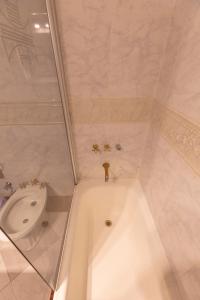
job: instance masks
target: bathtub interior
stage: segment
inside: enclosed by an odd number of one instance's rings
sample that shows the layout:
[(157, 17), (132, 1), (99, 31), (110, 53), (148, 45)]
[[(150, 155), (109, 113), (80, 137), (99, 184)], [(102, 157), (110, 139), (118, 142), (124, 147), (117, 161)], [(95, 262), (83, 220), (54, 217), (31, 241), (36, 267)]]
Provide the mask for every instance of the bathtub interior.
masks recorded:
[[(169, 269), (167, 260), (140, 185), (137, 180), (122, 180), (119, 182), (103, 184), (93, 181), (87, 181), (80, 183), (77, 189), (71, 216), (68, 235), (71, 240), (70, 247), (68, 243), (68, 272), (63, 279), (66, 283), (67, 289), (65, 293), (67, 300), (123, 300), (127, 299), (150, 300), (165, 300), (170, 299), (165, 280), (165, 275)], [(112, 222), (111, 226), (106, 226), (106, 219)]]

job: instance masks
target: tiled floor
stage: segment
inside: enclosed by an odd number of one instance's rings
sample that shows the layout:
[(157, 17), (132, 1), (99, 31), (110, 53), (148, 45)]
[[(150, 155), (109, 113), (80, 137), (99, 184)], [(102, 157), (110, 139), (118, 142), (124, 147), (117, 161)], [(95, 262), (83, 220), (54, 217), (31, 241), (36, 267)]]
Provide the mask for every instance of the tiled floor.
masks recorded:
[[(0, 233), (1, 244), (0, 251), (0, 300), (37, 300), (48, 300), (50, 297), (51, 290), (40, 277), (31, 266), (30, 267), (24, 257), (20, 254), (12, 244), (4, 235), (1, 231)], [(4, 253), (2, 256), (2, 250), (4, 250), (7, 249), (7, 257)]]
[[(57, 274), (57, 269), (59, 261), (63, 238), (65, 228), (68, 214), (67, 212), (48, 212), (48, 226), (42, 229), (42, 232), (39, 240), (35, 246), (31, 250), (27, 251), (22, 251), (23, 253), (42, 276), (48, 283), (52, 288), (55, 286), (55, 282)], [(13, 281), (24, 272), (26, 271), (29, 265), (22, 255), (19, 255), (16, 250), (9, 241), (0, 242), (0, 248), (0, 270), (6, 266), (8, 276), (2, 270), (0, 277), (0, 291), (9, 281), (9, 280)]]

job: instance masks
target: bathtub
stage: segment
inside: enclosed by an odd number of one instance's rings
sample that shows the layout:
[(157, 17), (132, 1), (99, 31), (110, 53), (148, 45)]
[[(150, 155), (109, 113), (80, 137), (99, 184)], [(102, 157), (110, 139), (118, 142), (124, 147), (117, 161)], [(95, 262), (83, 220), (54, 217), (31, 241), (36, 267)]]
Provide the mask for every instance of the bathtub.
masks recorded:
[(57, 287), (54, 298), (56, 300), (171, 300), (165, 280), (169, 267), (167, 260), (142, 190), (138, 180), (127, 180), (105, 183), (91, 180), (81, 182), (76, 188), (73, 200), (68, 227), (63, 252)]

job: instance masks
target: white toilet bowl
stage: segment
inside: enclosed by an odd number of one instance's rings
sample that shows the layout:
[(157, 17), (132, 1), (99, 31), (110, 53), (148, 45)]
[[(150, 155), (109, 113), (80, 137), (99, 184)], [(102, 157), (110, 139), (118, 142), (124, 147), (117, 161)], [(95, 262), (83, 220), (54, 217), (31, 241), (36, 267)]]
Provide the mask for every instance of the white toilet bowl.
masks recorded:
[(35, 244), (38, 240), (42, 229), (42, 222), (46, 220), (46, 211), (47, 193), (46, 186), (39, 184), (33, 185), (29, 184), (24, 188), (19, 188), (8, 200), (2, 209), (0, 213), (0, 225), (10, 238), (12, 240), (17, 244), (17, 246), (23, 250), (30, 250)]

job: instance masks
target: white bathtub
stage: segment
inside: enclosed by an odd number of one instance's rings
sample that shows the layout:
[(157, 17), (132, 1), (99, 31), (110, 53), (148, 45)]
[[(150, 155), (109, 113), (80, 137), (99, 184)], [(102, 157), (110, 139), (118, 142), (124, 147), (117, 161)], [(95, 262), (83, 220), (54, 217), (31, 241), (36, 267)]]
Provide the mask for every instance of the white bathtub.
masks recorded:
[[(91, 180), (80, 183), (77, 187), (75, 192), (63, 254), (55, 300), (166, 300), (171, 299), (168, 294), (168, 290), (165, 283), (165, 275), (169, 269), (168, 263), (147, 204), (138, 181), (130, 180), (123, 180), (112, 183), (104, 183)], [(105, 220), (111, 220), (112, 226), (109, 227), (105, 225)]]

